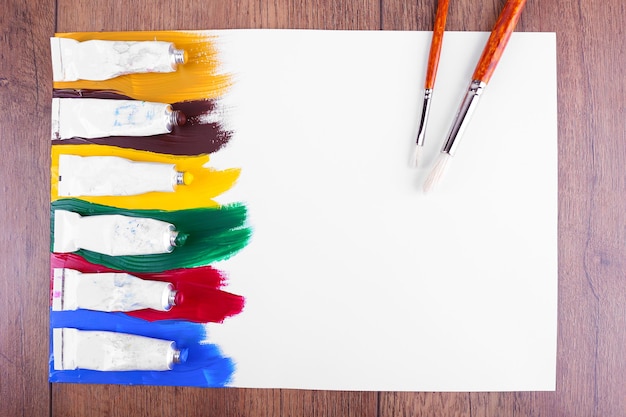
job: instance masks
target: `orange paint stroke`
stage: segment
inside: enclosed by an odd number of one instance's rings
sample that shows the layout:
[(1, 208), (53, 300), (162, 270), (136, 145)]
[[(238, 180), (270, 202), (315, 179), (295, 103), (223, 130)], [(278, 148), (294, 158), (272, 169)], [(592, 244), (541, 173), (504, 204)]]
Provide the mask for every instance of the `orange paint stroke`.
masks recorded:
[(175, 210), (220, 206), (213, 199), (231, 188), (239, 177), (240, 169), (236, 168), (221, 170), (212, 169), (205, 166), (209, 161), (209, 155), (191, 156), (181, 156), (165, 154), (159, 154), (150, 152), (103, 145), (53, 145), (51, 157), (51, 202), (60, 199), (58, 195), (58, 163), (60, 154), (66, 154), (82, 156), (116, 156), (135, 161), (152, 162), (175, 164), (178, 171), (187, 172), (193, 174), (193, 181), (188, 185), (181, 185), (177, 187), (175, 192), (153, 192), (132, 196), (80, 196), (81, 199), (89, 202), (126, 209), (152, 209)]
[(91, 81), (83, 80), (68, 82), (53, 82), (53, 88), (60, 89), (111, 90), (138, 100), (171, 103), (189, 100), (208, 99), (214, 99), (222, 96), (231, 84), (230, 75), (218, 73), (220, 62), (218, 56), (218, 50), (215, 44), (216, 37), (202, 31), (133, 31), (129, 32), (92, 32), (56, 33), (56, 37), (75, 39), (79, 41), (94, 40), (140, 41), (145, 40), (154, 40), (172, 42), (179, 49), (185, 49), (188, 59), (186, 63), (178, 66), (177, 71), (170, 73), (148, 73), (124, 75), (113, 79), (101, 81)]

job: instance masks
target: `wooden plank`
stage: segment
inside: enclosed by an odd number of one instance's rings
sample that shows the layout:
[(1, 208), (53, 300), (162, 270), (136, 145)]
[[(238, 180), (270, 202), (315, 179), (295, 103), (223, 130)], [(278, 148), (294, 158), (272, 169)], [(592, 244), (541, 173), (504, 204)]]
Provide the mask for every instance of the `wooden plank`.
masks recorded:
[(379, 407), (380, 411), (379, 416), (449, 417), (472, 417), (471, 410), (468, 393), (420, 393), (398, 392), (385, 392), (381, 394)]
[(103, 416), (116, 417), (153, 415), (172, 416), (190, 416), (194, 415), (221, 416), (237, 416), (241, 415), (262, 416), (271, 416), (280, 415), (280, 390), (230, 389), (207, 389), (183, 387), (122, 386), (105, 385), (53, 384), (52, 416)]
[(297, 417), (302, 416), (325, 416), (332, 417), (336, 416), (349, 417), (377, 417), (378, 413), (378, 394), (375, 392), (353, 392), (331, 391), (289, 390), (281, 390), (281, 415)]
[[(436, 10), (436, 1), (425, 1), (407, 2), (399, 0), (383, 0), (382, 26), (383, 30), (419, 30), (432, 31), (434, 23)], [(446, 26), (446, 30), (465, 31), (469, 30), (478, 31), (490, 31), (497, 17), (500, 7), (499, 2), (479, 2), (464, 0), (450, 1)]]
[(156, 0), (144, 2), (144, 6), (130, 10), (104, 0), (97, 0), (87, 3), (71, 0), (58, 0), (58, 31), (150, 30), (177, 29), (271, 28), (318, 29), (352, 29), (371, 30), (380, 28), (379, 4), (377, 0), (338, 1), (326, 0), (258, 0), (240, 0), (199, 2), (191, 0), (182, 0), (172, 4)]
[(48, 415), (49, 405), (49, 385), (47, 381), (48, 345), (48, 308), (49, 221), (49, 147), (46, 139), (49, 135), (49, 125), (43, 116), (50, 113), (51, 75), (48, 54), (48, 37), (54, 26), (54, 4), (50, 1), (34, 2), (14, 2), (9, 6), (5, 4), (0, 15), (0, 151), (0, 224), (2, 228), (0, 235), (0, 397), (3, 399), (0, 414), (14, 416)]

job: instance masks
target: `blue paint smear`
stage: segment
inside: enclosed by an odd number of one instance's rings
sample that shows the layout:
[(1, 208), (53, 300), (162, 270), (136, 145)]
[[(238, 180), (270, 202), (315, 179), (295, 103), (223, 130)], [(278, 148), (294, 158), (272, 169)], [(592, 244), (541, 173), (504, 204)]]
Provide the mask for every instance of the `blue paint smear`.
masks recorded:
[[(120, 313), (109, 313), (85, 310), (50, 312), (50, 357), (49, 361), (50, 375), (50, 382), (140, 385), (192, 386), (201, 387), (224, 387), (229, 383), (234, 372), (234, 364), (231, 359), (223, 356), (218, 346), (201, 342), (206, 339), (206, 327), (201, 324), (178, 320), (170, 320), (155, 322), (150, 322)], [(188, 357), (185, 363), (175, 365), (171, 371), (117, 371), (67, 370), (60, 371), (54, 370), (52, 336), (52, 328), (75, 328), (81, 330), (99, 330), (133, 334), (155, 338), (175, 341), (178, 348), (188, 349)]]

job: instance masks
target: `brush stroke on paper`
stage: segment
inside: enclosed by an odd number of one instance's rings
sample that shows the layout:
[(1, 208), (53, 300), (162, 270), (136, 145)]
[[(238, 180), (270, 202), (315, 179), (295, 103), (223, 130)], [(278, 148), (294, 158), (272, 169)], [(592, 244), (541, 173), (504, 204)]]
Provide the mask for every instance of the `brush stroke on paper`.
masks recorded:
[(175, 192), (152, 192), (140, 195), (126, 196), (97, 196), (81, 197), (81, 200), (114, 207), (130, 209), (149, 209), (176, 210), (205, 207), (217, 207), (218, 205), (214, 198), (227, 191), (235, 184), (241, 170), (237, 168), (222, 170), (217, 170), (206, 167), (209, 162), (209, 155), (204, 155), (192, 157), (164, 154), (159, 154), (145, 151), (101, 145), (65, 145), (61, 146), (53, 145), (51, 157), (51, 201), (58, 201), (58, 162), (60, 154), (66, 154), (82, 156), (116, 156), (134, 161), (153, 162), (175, 164), (178, 171), (192, 173), (193, 181), (188, 185), (182, 185), (177, 187)]
[(219, 72), (220, 63), (214, 37), (202, 31), (191, 32), (181, 31), (139, 31), (137, 32), (91, 32), (59, 33), (54, 36), (84, 41), (96, 39), (103, 40), (135, 41), (152, 40), (171, 42), (179, 49), (185, 50), (188, 56), (188, 62), (179, 66), (175, 72), (167, 73), (128, 74), (110, 80), (96, 81), (53, 82), (54, 89), (110, 90), (137, 100), (170, 103), (192, 100), (212, 99), (220, 97), (227, 89), (231, 83), (230, 76)]
[(150, 210), (128, 210), (86, 202), (78, 199), (63, 199), (51, 203), (51, 252), (54, 244), (54, 210), (65, 210), (84, 216), (104, 214), (118, 214), (133, 217), (150, 218), (173, 224), (180, 233), (189, 235), (184, 245), (175, 249), (172, 253), (128, 256), (110, 256), (81, 249), (75, 252), (90, 262), (100, 264), (114, 269), (132, 272), (161, 272), (166, 270), (207, 265), (216, 261), (228, 259), (246, 246), (251, 234), (251, 230), (246, 223), (247, 211), (245, 206), (237, 203), (213, 208), (202, 208), (172, 211)]
[[(180, 301), (168, 311), (157, 311), (148, 309), (128, 312), (124, 314), (150, 321), (178, 319), (201, 323), (221, 323), (227, 318), (237, 315), (242, 311), (244, 304), (244, 297), (227, 292), (222, 289), (226, 284), (226, 278), (223, 272), (208, 266), (201, 266), (195, 268), (170, 270), (159, 273), (134, 273), (133, 275), (142, 279), (167, 282), (171, 283), (178, 294), (176, 298)], [(85, 273), (124, 272), (92, 263), (75, 254), (51, 254), (51, 273), (56, 268), (66, 268)]]
[(111, 331), (174, 341), (179, 349), (188, 349), (187, 362), (180, 364), (176, 364), (172, 370), (156, 372), (150, 371), (119, 371), (105, 372), (79, 369), (58, 371), (54, 370), (54, 354), (49, 355), (50, 382), (89, 383), (106, 383), (130, 385), (163, 385), (213, 387), (225, 387), (230, 381), (236, 367), (231, 359), (223, 355), (219, 347), (214, 344), (206, 343), (207, 334), (206, 325), (175, 320), (156, 322), (150, 322), (120, 313), (107, 313), (84, 310), (50, 312), (50, 352), (53, 352), (52, 328), (75, 328), (81, 330), (94, 330)]
[[(173, 110), (181, 111), (187, 118), (187, 122), (182, 126), (174, 126), (170, 133), (143, 137), (133, 136), (115, 136), (100, 138), (74, 138), (60, 140), (56, 139), (52, 140), (53, 145), (86, 144), (101, 144), (167, 154), (180, 155), (198, 155), (217, 152), (227, 144), (234, 133), (224, 127), (222, 111), (216, 100), (207, 98), (169, 103)], [(53, 90), (53, 98), (87, 98), (110, 99), (129, 99), (130, 97), (109, 91), (81, 90)]]

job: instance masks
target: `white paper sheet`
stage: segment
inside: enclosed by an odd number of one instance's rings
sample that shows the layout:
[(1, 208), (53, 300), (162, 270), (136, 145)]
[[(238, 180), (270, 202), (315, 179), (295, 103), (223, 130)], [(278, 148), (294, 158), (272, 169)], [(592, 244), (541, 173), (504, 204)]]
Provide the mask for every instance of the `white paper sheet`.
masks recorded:
[(420, 187), (438, 152), (489, 34), (446, 32), (428, 128), (423, 168), (411, 169), (408, 163), (418, 124), (431, 33), (423, 32), (229, 31), (219, 33), (225, 71), (234, 73), (234, 86), (223, 102), (234, 137), (226, 148), (211, 157), (213, 166), (242, 167), (241, 179), (221, 200), (246, 202), (254, 232), (250, 245), (233, 258), (215, 266), (230, 274), (229, 290), (247, 297), (245, 311), (222, 325), (210, 325), (210, 339), (237, 362), (233, 386), (357, 390), (445, 391), (555, 390), (557, 307), (557, 123), (555, 34), (515, 33), (482, 99), (443, 183), (432, 193), (424, 196)]

